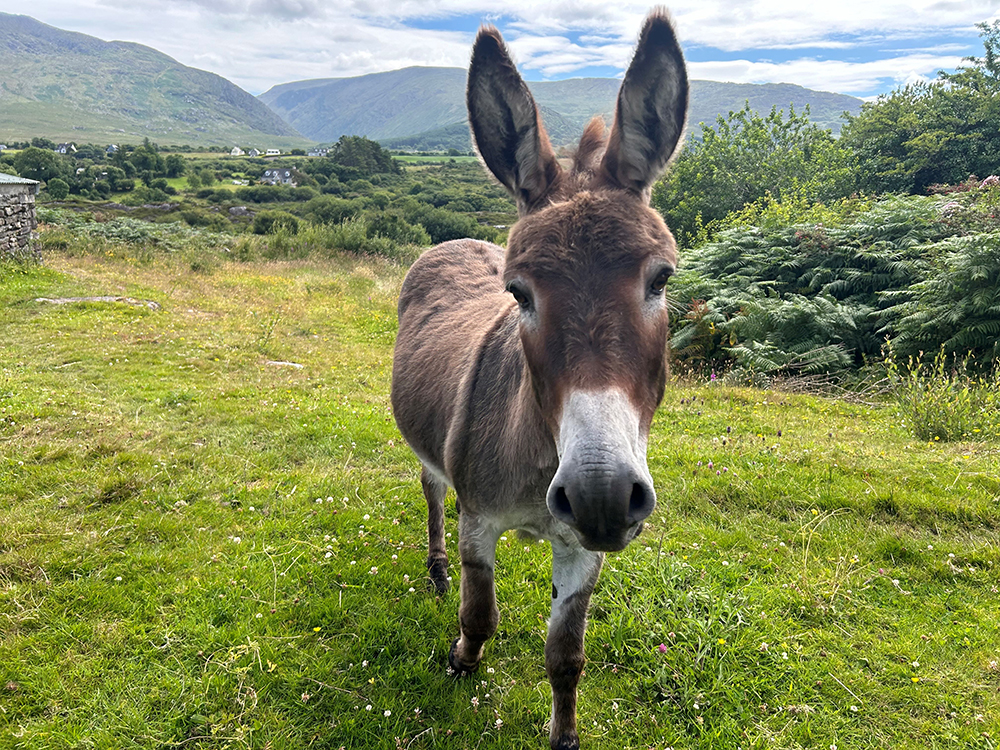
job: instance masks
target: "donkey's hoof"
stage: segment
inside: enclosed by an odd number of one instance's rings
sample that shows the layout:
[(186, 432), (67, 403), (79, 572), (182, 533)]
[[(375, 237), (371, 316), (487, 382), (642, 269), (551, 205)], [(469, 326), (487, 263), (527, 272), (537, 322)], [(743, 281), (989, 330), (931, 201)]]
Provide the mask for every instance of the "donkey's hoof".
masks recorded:
[(428, 559), (427, 564), (432, 586), (438, 594), (444, 594), (449, 590), (450, 584), (447, 573), (447, 559)]
[(551, 750), (579, 750), (580, 746), (579, 737), (575, 731), (563, 734), (558, 737), (550, 739), (550, 744)]
[(474, 673), (478, 668), (478, 662), (472, 665), (465, 665), (460, 662), (457, 653), (459, 640), (457, 637), (452, 644), (449, 653), (448, 658), (450, 669), (453, 673), (455, 677), (461, 678)]

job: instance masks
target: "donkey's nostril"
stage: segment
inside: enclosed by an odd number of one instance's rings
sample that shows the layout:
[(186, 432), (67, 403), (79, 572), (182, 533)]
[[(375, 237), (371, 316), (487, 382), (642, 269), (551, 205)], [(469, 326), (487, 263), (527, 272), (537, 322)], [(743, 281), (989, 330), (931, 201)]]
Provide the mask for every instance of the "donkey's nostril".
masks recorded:
[(629, 509), (628, 513), (630, 521), (635, 522), (639, 521), (645, 518), (652, 512), (653, 500), (651, 493), (640, 483), (637, 482), (633, 484), (629, 502)]
[(556, 517), (566, 523), (572, 523), (575, 519), (573, 511), (564, 487), (561, 486), (556, 488), (553, 499), (553, 510)]

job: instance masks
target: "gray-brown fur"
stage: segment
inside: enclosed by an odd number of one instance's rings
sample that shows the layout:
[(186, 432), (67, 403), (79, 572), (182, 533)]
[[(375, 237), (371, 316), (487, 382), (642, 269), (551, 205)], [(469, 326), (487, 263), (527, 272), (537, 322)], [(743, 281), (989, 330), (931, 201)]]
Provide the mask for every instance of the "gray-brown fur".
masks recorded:
[(668, 320), (661, 287), (676, 264), (676, 244), (660, 217), (647, 206), (650, 186), (676, 150), (684, 125), (688, 89), (683, 60), (666, 13), (658, 10), (646, 21), (632, 66), (625, 77), (610, 135), (598, 120), (585, 129), (570, 172), (559, 167), (532, 99), (496, 29), (481, 29), (472, 57), (467, 96), (473, 133), (484, 163), (517, 201), (521, 219), (511, 232), (507, 250), (475, 240), (451, 241), (426, 252), (413, 266), (402, 287), (392, 390), (393, 407), (399, 428), (424, 465), (422, 481), (428, 504), (429, 571), (435, 588), (446, 589), (447, 563), (443, 534), (443, 501), (446, 484), (454, 487), (460, 504), (459, 551), (462, 563), (460, 633), (448, 659), (459, 674), (475, 670), (498, 623), (494, 581), (495, 546), (500, 533), (512, 527), (553, 542), (552, 613), (544, 657), (554, 696), (550, 740), (552, 748), (578, 748), (575, 711), (577, 685), (583, 666), (587, 606), (606, 550), (620, 550), (638, 534), (656, 499), (644, 458), (651, 417), (663, 394)]

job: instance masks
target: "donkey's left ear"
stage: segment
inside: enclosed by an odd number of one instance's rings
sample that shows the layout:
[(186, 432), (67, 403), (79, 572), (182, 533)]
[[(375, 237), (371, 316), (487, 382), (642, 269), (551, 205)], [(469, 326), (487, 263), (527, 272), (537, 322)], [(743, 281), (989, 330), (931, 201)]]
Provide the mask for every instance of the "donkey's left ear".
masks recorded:
[(689, 89), (685, 63), (669, 13), (659, 8), (648, 17), (642, 30), (635, 54), (619, 91), (614, 122), (602, 166), (603, 178), (616, 186), (637, 193), (648, 200), (649, 190), (677, 150), (682, 138), (686, 122)]

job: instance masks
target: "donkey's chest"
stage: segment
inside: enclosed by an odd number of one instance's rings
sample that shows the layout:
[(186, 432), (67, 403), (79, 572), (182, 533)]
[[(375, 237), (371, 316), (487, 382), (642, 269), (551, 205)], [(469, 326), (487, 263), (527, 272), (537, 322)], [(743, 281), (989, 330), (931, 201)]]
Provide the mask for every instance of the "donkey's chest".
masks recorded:
[(554, 518), (543, 502), (539, 504), (524, 505), (480, 514), (481, 522), (490, 527), (497, 536), (506, 531), (516, 531), (519, 536), (537, 540), (545, 540), (551, 542), (559, 542), (567, 546), (577, 546), (578, 542), (570, 527)]

